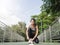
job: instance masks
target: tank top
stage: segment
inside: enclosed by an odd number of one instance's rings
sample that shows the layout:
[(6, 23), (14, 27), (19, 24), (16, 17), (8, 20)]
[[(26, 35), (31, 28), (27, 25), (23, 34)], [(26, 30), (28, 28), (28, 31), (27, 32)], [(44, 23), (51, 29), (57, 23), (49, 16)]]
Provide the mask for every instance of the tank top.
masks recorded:
[(29, 37), (33, 38), (35, 36), (36, 32), (36, 26), (33, 30), (31, 27), (29, 27), (28, 32)]

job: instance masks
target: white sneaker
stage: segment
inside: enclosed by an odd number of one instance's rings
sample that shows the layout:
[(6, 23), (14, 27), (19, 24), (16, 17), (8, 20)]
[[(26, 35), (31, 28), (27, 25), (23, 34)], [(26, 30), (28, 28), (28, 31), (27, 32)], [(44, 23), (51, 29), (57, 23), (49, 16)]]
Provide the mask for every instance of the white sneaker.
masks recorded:
[(34, 42), (30, 40), (29, 39), (28, 43), (31, 44)]
[(33, 44), (28, 44), (31, 45), (35, 45)]
[(35, 45), (32, 43), (34, 42), (30, 40), (28, 41), (29, 45)]

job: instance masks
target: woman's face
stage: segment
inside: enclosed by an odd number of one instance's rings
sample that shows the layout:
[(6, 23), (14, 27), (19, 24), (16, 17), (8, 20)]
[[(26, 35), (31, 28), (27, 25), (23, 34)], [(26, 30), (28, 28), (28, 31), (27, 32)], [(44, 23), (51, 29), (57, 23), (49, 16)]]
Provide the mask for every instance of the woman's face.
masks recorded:
[(30, 20), (32, 21), (29, 23), (34, 24), (35, 23), (34, 20)]

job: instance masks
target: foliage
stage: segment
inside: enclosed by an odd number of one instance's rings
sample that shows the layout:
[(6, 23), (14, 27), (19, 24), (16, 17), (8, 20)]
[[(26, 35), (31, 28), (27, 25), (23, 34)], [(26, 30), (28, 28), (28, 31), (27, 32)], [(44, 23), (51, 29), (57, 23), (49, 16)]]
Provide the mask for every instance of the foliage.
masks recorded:
[(46, 11), (49, 15), (49, 13), (54, 15), (55, 16), (60, 16), (60, 0), (42, 0), (43, 2), (43, 4), (41, 8), (42, 11)]
[[(41, 31), (42, 30), (42, 31), (47, 28), (48, 28), (51, 23), (55, 20), (55, 17), (51, 16), (53, 15), (48, 15), (47, 12), (43, 12), (37, 15), (32, 16), (32, 18), (35, 18), (36, 20), (36, 22), (39, 28), (39, 34)], [(42, 26), (42, 29), (41, 28)]]
[(18, 34), (23, 36), (24, 38), (25, 36), (26, 24), (23, 22), (18, 22), (18, 24), (14, 25), (13, 24), (11, 28), (15, 30), (13, 31), (16, 31)]

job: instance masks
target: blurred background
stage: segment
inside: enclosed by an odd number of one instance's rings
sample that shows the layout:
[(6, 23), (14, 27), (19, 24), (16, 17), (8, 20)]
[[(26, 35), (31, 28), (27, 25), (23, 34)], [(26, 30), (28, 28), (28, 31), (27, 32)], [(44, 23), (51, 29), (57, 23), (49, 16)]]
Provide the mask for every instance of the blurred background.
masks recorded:
[(36, 20), (36, 24), (38, 25), (39, 31), (38, 38), (40, 42), (53, 42), (60, 43), (60, 8), (59, 10), (60, 6), (59, 3), (60, 5), (60, 0), (0, 0), (0, 42), (26, 42), (27, 41), (26, 37), (26, 33), (25, 32), (29, 24), (31, 18), (35, 18)]

